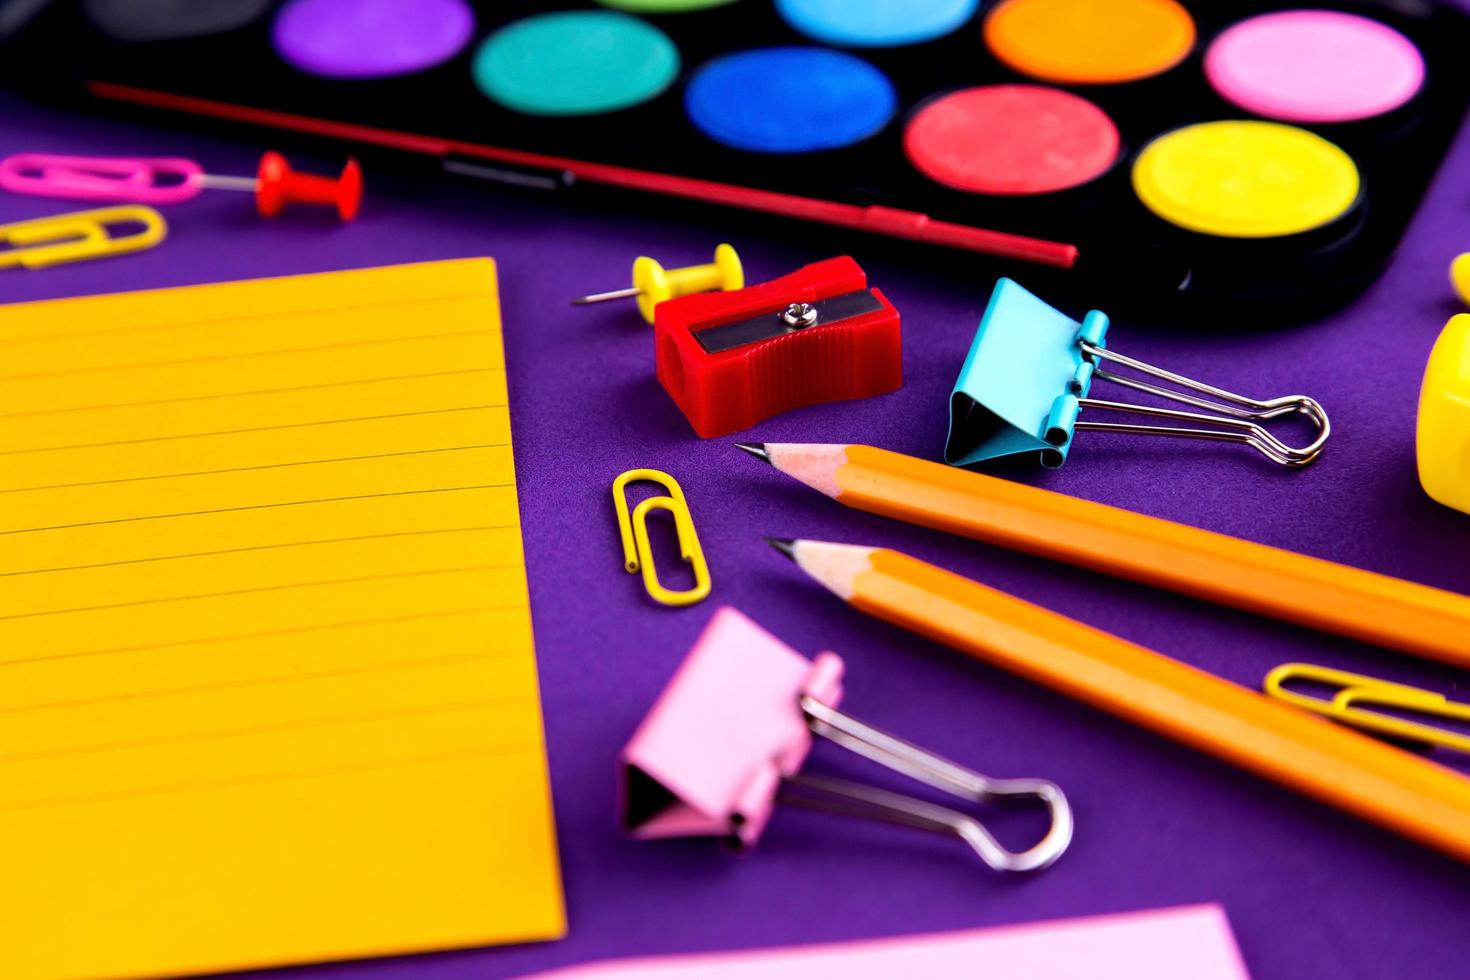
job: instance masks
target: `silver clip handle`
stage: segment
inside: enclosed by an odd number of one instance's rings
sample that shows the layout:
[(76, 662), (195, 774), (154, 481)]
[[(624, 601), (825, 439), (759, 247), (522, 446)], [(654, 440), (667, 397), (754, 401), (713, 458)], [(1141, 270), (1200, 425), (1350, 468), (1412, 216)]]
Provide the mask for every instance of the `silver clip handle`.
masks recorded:
[[(1105, 361), (1117, 363), (1185, 390), (1172, 390), (1137, 378), (1117, 374), (1097, 366), (1093, 380), (1104, 380), (1161, 398), (1206, 410), (1194, 412), (1083, 397), (1078, 402), (1085, 409), (1133, 413), (1183, 422), (1206, 424), (1215, 428), (1146, 425), (1078, 420), (1073, 429), (1156, 435), (1244, 443), (1274, 462), (1287, 467), (1306, 467), (1320, 455), (1330, 435), (1330, 423), (1323, 406), (1307, 396), (1294, 395), (1265, 400), (1253, 399), (1170, 372), (1080, 339), (1078, 343), (1084, 355), (1096, 364)], [(1303, 447), (1289, 446), (1259, 424), (1293, 414), (1306, 416), (1318, 431), (1314, 440)], [(1207, 398), (1187, 393), (1196, 391)]]
[(1036, 871), (1051, 864), (1067, 849), (1073, 834), (1073, 816), (1064, 793), (1054, 783), (1039, 779), (993, 779), (963, 767), (859, 721), (809, 696), (801, 698), (800, 705), (812, 732), (888, 768), (956, 796), (977, 803), (1039, 801), (1049, 809), (1050, 826), (1039, 842), (1020, 853), (1005, 848), (978, 819), (959, 811), (905, 795), (841, 779), (799, 774), (787, 778), (778, 799), (785, 803), (876, 820), (960, 837), (992, 869), (1010, 872)]

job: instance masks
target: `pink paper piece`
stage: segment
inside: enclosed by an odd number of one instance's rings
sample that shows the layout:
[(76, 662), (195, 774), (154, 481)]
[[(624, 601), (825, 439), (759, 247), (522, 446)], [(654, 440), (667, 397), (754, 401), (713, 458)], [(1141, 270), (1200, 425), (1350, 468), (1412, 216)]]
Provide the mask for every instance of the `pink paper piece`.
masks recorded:
[(605, 961), (536, 975), (541, 980), (792, 980), (839, 976), (844, 980), (890, 980), (895, 977), (958, 978), (989, 980), (1250, 980), (1222, 906), (1210, 904), (968, 931), (781, 949)]

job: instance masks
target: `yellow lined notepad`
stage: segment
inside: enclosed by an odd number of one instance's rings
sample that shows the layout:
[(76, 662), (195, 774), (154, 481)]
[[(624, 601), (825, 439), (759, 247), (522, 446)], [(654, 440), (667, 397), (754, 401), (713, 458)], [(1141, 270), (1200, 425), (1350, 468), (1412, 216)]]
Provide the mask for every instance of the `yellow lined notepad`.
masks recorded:
[(179, 974), (557, 937), (564, 927), (520, 533), (493, 262), (476, 259), (0, 307), (0, 974), (8, 979)]

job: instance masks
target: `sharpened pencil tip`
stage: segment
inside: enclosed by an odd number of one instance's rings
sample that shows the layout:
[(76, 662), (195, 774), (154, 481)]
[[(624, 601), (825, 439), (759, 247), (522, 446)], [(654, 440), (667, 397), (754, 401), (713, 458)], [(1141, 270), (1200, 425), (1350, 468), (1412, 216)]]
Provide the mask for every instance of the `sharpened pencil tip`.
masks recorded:
[(737, 448), (758, 459), (768, 464), (771, 464), (771, 458), (763, 443), (735, 443)]
[(771, 537), (764, 537), (763, 540), (773, 548), (794, 562), (796, 559), (794, 546), (796, 542), (790, 539), (782, 539)]

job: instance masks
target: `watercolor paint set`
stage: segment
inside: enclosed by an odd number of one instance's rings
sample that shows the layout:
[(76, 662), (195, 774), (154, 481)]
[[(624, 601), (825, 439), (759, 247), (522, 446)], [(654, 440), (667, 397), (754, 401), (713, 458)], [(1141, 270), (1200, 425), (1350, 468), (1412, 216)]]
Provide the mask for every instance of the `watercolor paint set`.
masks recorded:
[(597, 3), (440, 0), (209, 0), (52, 0), (11, 36), (2, 58), (10, 84), (327, 139), (502, 183), (607, 185), (948, 246), (958, 269), (978, 272), (977, 252), (1063, 269), (1135, 307), (1180, 302), (1204, 314), (1311, 315), (1363, 289), (1387, 262), (1470, 102), (1470, 18), (1447, 1), (1389, 0), (1296, 8), (1250, 0), (613, 0)]

